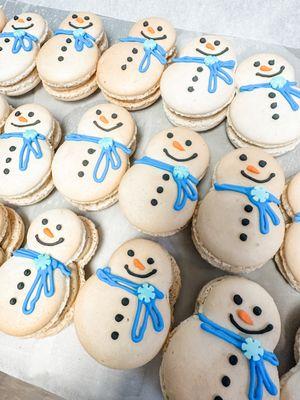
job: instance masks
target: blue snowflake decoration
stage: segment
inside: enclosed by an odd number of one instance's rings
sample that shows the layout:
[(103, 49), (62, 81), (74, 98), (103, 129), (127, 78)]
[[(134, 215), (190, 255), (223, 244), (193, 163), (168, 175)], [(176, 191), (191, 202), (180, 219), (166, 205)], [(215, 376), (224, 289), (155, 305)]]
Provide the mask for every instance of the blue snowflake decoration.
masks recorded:
[(270, 194), (269, 193), (265, 188), (256, 186), (251, 191), (251, 195), (255, 201), (262, 203), (266, 202), (269, 198)]
[(244, 340), (246, 341), (242, 344), (242, 350), (245, 357), (249, 360), (258, 361), (262, 358), (264, 354), (264, 350), (259, 341), (250, 337)]
[(51, 265), (51, 257), (49, 255), (45, 254), (39, 254), (37, 258), (34, 260), (35, 266), (38, 268), (36, 269), (40, 269), (44, 270)]
[(210, 55), (211, 56), (206, 56), (204, 57), (204, 61), (205, 65), (208, 65), (206, 66), (210, 65), (215, 64), (218, 60), (216, 56)]
[(25, 130), (25, 133), (24, 131), (23, 136), (24, 138), (29, 140), (33, 140), (38, 136), (38, 132), (33, 129), (28, 129), (30, 130)]
[(187, 167), (183, 166), (175, 166), (173, 170), (173, 175), (178, 178), (181, 179), (187, 178), (189, 175), (189, 171)]
[(281, 88), (285, 85), (287, 81), (286, 80), (283, 76), (276, 76), (271, 79), (270, 83), (272, 87), (272, 88), (277, 89)]
[(157, 42), (156, 44), (155, 40), (151, 39), (146, 39), (143, 44), (145, 50), (154, 50), (157, 46)]
[(113, 147), (113, 139), (108, 137), (104, 138), (99, 139), (99, 145), (101, 145), (104, 149), (108, 149), (112, 147)]
[(155, 299), (155, 290), (153, 286), (148, 284), (149, 283), (145, 283), (138, 287), (137, 292), (138, 292), (138, 296), (137, 294), (138, 299), (146, 303), (148, 303), (152, 300)]

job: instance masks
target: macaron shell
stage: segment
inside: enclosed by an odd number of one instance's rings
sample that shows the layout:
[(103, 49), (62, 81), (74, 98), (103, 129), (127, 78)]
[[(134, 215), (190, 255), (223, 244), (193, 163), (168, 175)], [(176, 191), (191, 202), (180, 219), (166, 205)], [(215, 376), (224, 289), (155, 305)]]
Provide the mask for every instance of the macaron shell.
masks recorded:
[(288, 204), (288, 205), (291, 209), (291, 210), (294, 215), (300, 212), (300, 173), (297, 173), (288, 184), (286, 193)]
[(283, 400), (297, 400), (299, 396), (299, 388), (300, 372), (300, 368), (298, 364), (296, 367), (295, 367), (287, 373), (287, 378), (284, 374), (283, 378), (283, 382), (281, 383), (282, 387), (281, 391), (281, 395), (280, 399)]
[(0, 32), (2, 31), (7, 21), (6, 16), (4, 13), (3, 9), (1, 7), (0, 9)]
[(299, 246), (300, 224), (298, 223), (293, 223), (288, 226), (285, 237), (284, 244), (282, 250), (283, 258), (285, 266), (289, 273), (291, 273), (293, 277), (296, 281), (300, 283), (300, 250)]
[[(69, 14), (65, 19), (58, 28), (66, 30), (83, 29), (86, 33), (90, 35), (97, 40), (101, 37), (104, 31), (102, 20), (98, 15), (88, 12), (77, 12), (77, 11)], [(77, 18), (73, 18), (76, 14)], [(88, 25), (92, 24), (92, 26)]]
[(5, 97), (1, 95), (0, 96), (0, 134), (4, 125), (5, 121), (7, 118), (11, 110), (9, 105), (7, 102)]
[(2, 242), (6, 234), (6, 232), (8, 228), (9, 221), (8, 220), (8, 212), (6, 208), (3, 204), (0, 203), (0, 242)]
[[(34, 13), (23, 13), (18, 15), (18, 19), (12, 18), (14, 19), (9, 20), (3, 30), (5, 32), (11, 32), (16, 30), (21, 29), (30, 34), (36, 37), (40, 42), (44, 40), (48, 32), (48, 26), (47, 22), (41, 15)], [(27, 20), (28, 17), (31, 20)], [(20, 52), (24, 55), (22, 51)]]

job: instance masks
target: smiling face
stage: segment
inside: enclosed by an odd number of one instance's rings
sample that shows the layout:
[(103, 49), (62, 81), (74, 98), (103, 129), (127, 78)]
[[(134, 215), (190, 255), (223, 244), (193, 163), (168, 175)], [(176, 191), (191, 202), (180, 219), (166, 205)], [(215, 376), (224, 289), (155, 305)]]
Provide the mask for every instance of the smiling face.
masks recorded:
[(235, 59), (235, 55), (232, 50), (232, 48), (230, 44), (227, 40), (219, 36), (205, 35), (198, 38), (193, 41), (193, 50), (192, 50), (190, 45), (188, 50), (193, 52), (193, 55), (197, 55), (198, 57), (215, 56), (221, 59)]
[(77, 215), (68, 209), (53, 209), (43, 213), (34, 219), (29, 228), (27, 236), (27, 243), (29, 249), (48, 254), (62, 262), (67, 264), (76, 258), (80, 253), (85, 242), (85, 231), (83, 223)]
[(209, 158), (209, 153), (207, 145), (199, 134), (189, 129), (176, 127), (178, 128), (174, 128), (166, 129), (154, 136), (150, 141), (146, 149), (145, 155), (155, 159), (157, 159), (169, 164), (187, 167), (194, 176), (201, 177), (208, 166)]
[(79, 123), (78, 130), (80, 134), (99, 136), (99, 138), (108, 137), (113, 139), (126, 145), (129, 145), (132, 141), (134, 137), (136, 129), (135, 123), (130, 113), (125, 109), (116, 105), (106, 103), (108, 104), (99, 104), (91, 108), (84, 114)]
[(172, 25), (167, 21), (161, 18), (154, 17), (150, 17), (136, 22), (129, 32), (129, 36), (142, 37), (148, 39), (153, 39), (167, 51), (169, 51), (175, 44), (176, 37), (176, 33)]
[(216, 323), (236, 333), (245, 337), (250, 336), (260, 341), (264, 347), (270, 350), (274, 349), (279, 339), (281, 326), (279, 313), (273, 299), (261, 286), (254, 282), (240, 277), (226, 277), (213, 283), (210, 291), (201, 308), (201, 312)]
[(281, 76), (289, 80), (293, 81), (295, 78), (295, 74), (294, 69), (290, 63), (282, 57), (278, 55), (274, 54), (260, 53), (262, 54), (256, 54), (243, 61), (238, 67), (236, 72), (236, 76), (237, 86), (239, 87), (243, 85), (259, 83), (264, 83), (275, 77)]
[(15, 109), (9, 116), (6, 122), (4, 127), (4, 131), (8, 133), (11, 132), (23, 132), (27, 130), (35, 130), (40, 133), (46, 136), (53, 132), (54, 124), (54, 120), (51, 114), (43, 107), (37, 104), (26, 104)]
[(3, 30), (3, 31), (7, 32), (14, 31), (18, 31), (22, 30), (28, 33), (37, 37), (39, 41), (43, 41), (47, 34), (48, 30), (48, 26), (46, 21), (43, 17), (38, 14), (32, 13), (21, 13), (23, 14), (16, 15), (7, 23)]
[(60, 29), (70, 30), (83, 29), (87, 33), (97, 39), (102, 35), (103, 31), (103, 26), (101, 18), (97, 15), (92, 13), (84, 12), (74, 12), (69, 14), (65, 20), (60, 24)]
[(265, 188), (276, 196), (279, 196), (282, 192), (284, 187), (285, 181), (283, 170), (277, 161), (267, 153), (262, 150), (253, 147), (238, 149), (229, 153), (222, 158), (216, 168), (215, 179), (218, 183), (223, 183), (247, 186), (259, 186), (263, 185)]

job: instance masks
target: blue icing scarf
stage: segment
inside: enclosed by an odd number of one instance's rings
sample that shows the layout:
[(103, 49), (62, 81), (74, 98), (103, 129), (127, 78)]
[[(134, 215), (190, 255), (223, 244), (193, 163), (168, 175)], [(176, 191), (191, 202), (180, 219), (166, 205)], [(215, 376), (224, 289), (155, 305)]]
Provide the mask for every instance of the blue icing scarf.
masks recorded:
[(217, 89), (218, 78), (224, 81), (227, 85), (231, 85), (233, 83), (233, 79), (230, 75), (225, 69), (229, 69), (230, 70), (234, 69), (235, 65), (235, 60), (221, 61), (215, 56), (197, 57), (186, 56), (182, 57), (174, 58), (172, 61), (176, 63), (193, 63), (204, 64), (209, 68), (210, 72), (208, 86), (208, 93), (216, 93)]
[(197, 178), (190, 174), (188, 168), (184, 166), (173, 166), (158, 160), (156, 160), (146, 156), (145, 156), (138, 160), (135, 160), (134, 164), (142, 164), (147, 165), (169, 172), (172, 176), (177, 186), (177, 196), (173, 208), (177, 211), (182, 210), (185, 206), (188, 199), (195, 202), (198, 198), (198, 194), (196, 186), (200, 182)]
[(55, 30), (54, 35), (62, 35), (60, 34), (68, 35), (72, 35), (75, 40), (75, 47), (76, 51), (81, 52), (85, 45), (88, 49), (93, 47), (96, 40), (93, 36), (84, 31), (82, 28), (80, 28), (73, 30), (69, 30), (59, 29)]
[[(122, 163), (120, 156), (117, 150), (119, 149), (129, 156), (131, 153), (131, 149), (120, 143), (110, 138), (101, 138), (92, 136), (84, 135), (74, 133), (66, 136), (65, 139), (67, 141), (82, 141), (94, 143), (100, 146), (101, 150), (100, 154), (95, 166), (93, 173), (93, 178), (96, 183), (100, 183), (104, 181), (110, 168), (116, 170), (120, 168)], [(99, 177), (99, 170), (104, 162), (104, 168), (102, 172)]]
[(201, 323), (200, 326), (202, 330), (217, 337), (222, 340), (232, 345), (242, 352), (249, 362), (250, 380), (248, 395), (248, 400), (263, 400), (264, 387), (270, 395), (275, 396), (278, 394), (278, 390), (268, 373), (265, 366), (265, 361), (276, 367), (279, 365), (279, 361), (274, 353), (267, 351), (262, 347), (260, 342), (251, 337), (245, 338), (215, 323), (206, 317), (203, 313), (198, 314)]
[(30, 289), (27, 294), (23, 304), (22, 309), (23, 313), (27, 315), (32, 314), (35, 309), (36, 304), (39, 300), (43, 290), (46, 297), (52, 297), (55, 292), (54, 273), (55, 269), (59, 269), (64, 276), (69, 277), (71, 276), (71, 272), (68, 267), (61, 262), (57, 260), (46, 254), (42, 254), (38, 252), (31, 250), (22, 248), (13, 252), (13, 256), (18, 257), (27, 258), (33, 260), (37, 269), (37, 273), (34, 281)]
[(299, 223), (300, 223), (300, 213), (296, 213), (293, 218), (294, 222)]
[[(133, 342), (138, 343), (142, 340), (146, 331), (149, 317), (151, 319), (153, 328), (155, 332), (161, 332), (164, 328), (164, 322), (161, 314), (156, 305), (156, 300), (160, 300), (164, 298), (164, 294), (154, 286), (148, 283), (139, 284), (117, 275), (112, 274), (109, 266), (104, 268), (98, 269), (96, 273), (99, 280), (111, 286), (124, 290), (137, 297), (138, 301), (136, 312), (131, 331), (131, 338)], [(141, 315), (142, 317), (142, 321), (140, 325)]]
[(284, 97), (291, 107), (293, 111), (297, 111), (299, 109), (299, 105), (297, 103), (293, 98), (293, 96), (300, 98), (300, 90), (295, 87), (297, 83), (286, 80), (283, 76), (277, 76), (272, 78), (269, 82), (263, 83), (252, 84), (241, 86), (239, 89), (240, 92), (248, 91), (252, 91), (256, 89), (265, 88), (269, 88), (277, 91)]
[(141, 43), (143, 44), (144, 52), (144, 56), (141, 61), (139, 67), (139, 72), (143, 73), (147, 71), (150, 66), (151, 62), (151, 58), (152, 54), (163, 66), (167, 63), (166, 56), (166, 52), (163, 48), (163, 47), (156, 43), (155, 40), (151, 39), (147, 39), (139, 37), (128, 37), (119, 39), (122, 42), (134, 42)]
[(0, 139), (19, 138), (23, 140), (23, 144), (20, 151), (19, 160), (19, 169), (24, 172), (28, 167), (29, 162), (31, 153), (38, 159), (42, 158), (42, 152), (41, 147), (39, 141), (40, 140), (46, 141), (46, 137), (34, 130), (29, 129), (23, 132), (13, 132), (0, 134)]
[(22, 49), (27, 52), (30, 52), (33, 48), (33, 42), (38, 42), (38, 38), (36, 36), (32, 35), (27, 32), (23, 30), (15, 30), (17, 31), (9, 32), (4, 32), (0, 33), (0, 38), (14, 38), (14, 43), (12, 49), (12, 53), (14, 54), (18, 53)]
[(259, 224), (261, 234), (268, 234), (270, 229), (268, 217), (271, 221), (275, 226), (280, 225), (280, 219), (274, 211), (270, 206), (270, 202), (280, 206), (280, 200), (275, 197), (274, 195), (267, 191), (262, 187), (259, 186), (249, 187), (227, 184), (221, 184), (215, 183), (214, 187), (216, 191), (231, 191), (239, 193), (246, 195), (251, 203), (258, 209), (259, 215)]

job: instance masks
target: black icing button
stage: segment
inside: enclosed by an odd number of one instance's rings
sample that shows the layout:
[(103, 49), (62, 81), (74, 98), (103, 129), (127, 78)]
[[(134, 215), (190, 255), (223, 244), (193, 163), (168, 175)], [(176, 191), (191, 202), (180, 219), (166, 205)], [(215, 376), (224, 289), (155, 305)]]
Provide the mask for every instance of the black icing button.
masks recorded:
[(155, 206), (159, 203), (158, 202), (156, 199), (152, 199), (151, 201), (151, 205), (154, 206)]
[(17, 301), (17, 299), (15, 298), (11, 298), (10, 300), (10, 304), (13, 305), (15, 305)]
[(276, 97), (276, 93), (272, 92), (271, 92), (267, 95), (271, 98), (275, 98)]
[(243, 219), (242, 220), (242, 225), (245, 226), (249, 225), (250, 222), (249, 219), (245, 218)]
[(273, 113), (272, 118), (275, 120), (279, 119), (279, 114), (274, 114)]
[(236, 355), (231, 355), (229, 358), (229, 363), (234, 366), (238, 364), (238, 359)]
[(202, 72), (203, 71), (203, 67), (199, 66), (197, 69), (198, 72)]
[(58, 62), (59, 60), (60, 62), (64, 60), (64, 57), (63, 56), (59, 56), (58, 58)]
[(187, 90), (190, 92), (193, 92), (194, 90), (194, 89), (191, 85), (190, 88), (189, 86)]
[(31, 270), (30, 269), (26, 269), (24, 272), (25, 277), (26, 276), (29, 276), (31, 274)]
[(162, 193), (164, 189), (162, 188), (164, 187), (160, 186), (158, 187), (157, 188), (157, 193)]
[(170, 178), (169, 174), (163, 174), (162, 179), (166, 181), (168, 181)]
[(12, 162), (10, 161), (13, 160), (9, 157), (7, 158), (6, 159), (6, 163)]
[(96, 150), (92, 148), (89, 148), (88, 151), (89, 154), (93, 154)]
[(222, 380), (221, 381), (223, 386), (225, 387), (229, 387), (231, 383), (231, 381), (229, 377), (227, 376), (223, 376)]
[(9, 43), (10, 41), (10, 39), (6, 38), (5, 37), (4, 42)]
[(67, 38), (66, 41), (66, 43), (71, 43), (73, 41), (69, 38)]
[(121, 322), (124, 318), (125, 317), (121, 314), (116, 314), (115, 318), (116, 322)]
[(63, 52), (67, 51), (67, 47), (66, 46), (62, 46), (61, 49)]
[(6, 168), (3, 170), (4, 174), (9, 174), (10, 170)]
[(79, 177), (83, 177), (84, 176), (84, 172), (83, 171), (79, 171), (78, 174)]
[(16, 147), (14, 146), (10, 146), (9, 148), (9, 152), (10, 151), (12, 152), (16, 150)]
[(2, 51), (2, 47), (0, 47), (0, 51)]
[(197, 76), (193, 76), (192, 81), (194, 82), (198, 81), (198, 77)]
[(128, 62), (132, 62), (133, 60), (133, 58), (132, 57), (128, 57), (127, 60)]
[(241, 233), (243, 234), (240, 234), (240, 240), (242, 241), (246, 241), (247, 239), (247, 235), (245, 233)]
[(214, 400), (222, 400), (224, 399), (220, 396), (218, 395), (214, 397)]
[(132, 51), (133, 54), (137, 54), (138, 53), (138, 49), (137, 48), (133, 48)]
[(20, 290), (22, 290), (24, 287), (25, 286), (23, 282), (19, 282), (17, 285), (17, 289)]
[(129, 299), (127, 297), (123, 297), (125, 298), (122, 298), (121, 302), (123, 306), (127, 306), (129, 303)]
[(272, 102), (274, 103), (271, 103), (270, 107), (273, 109), (275, 109), (277, 106), (277, 102)]
[(121, 66), (122, 71), (123, 70), (126, 70), (127, 66), (125, 64)]
[(87, 160), (83, 160), (82, 164), (83, 166), (87, 166), (89, 163), (89, 161)]
[(119, 333), (115, 331), (111, 333), (111, 337), (113, 340), (117, 340), (119, 336)]
[(244, 208), (245, 211), (249, 213), (253, 211), (253, 206), (251, 205), (246, 205)]

